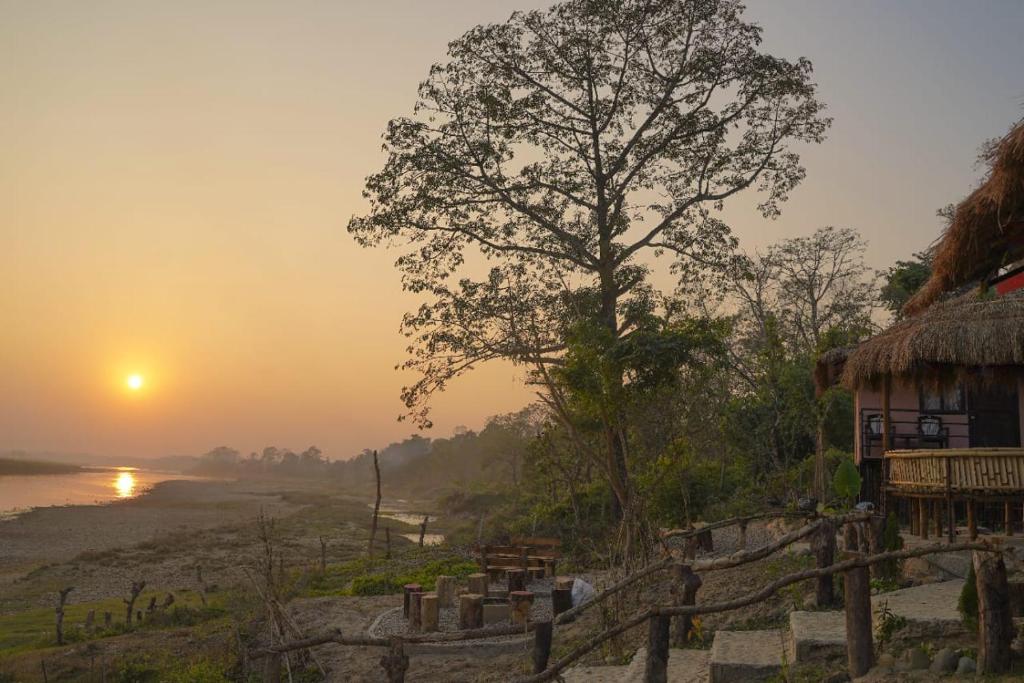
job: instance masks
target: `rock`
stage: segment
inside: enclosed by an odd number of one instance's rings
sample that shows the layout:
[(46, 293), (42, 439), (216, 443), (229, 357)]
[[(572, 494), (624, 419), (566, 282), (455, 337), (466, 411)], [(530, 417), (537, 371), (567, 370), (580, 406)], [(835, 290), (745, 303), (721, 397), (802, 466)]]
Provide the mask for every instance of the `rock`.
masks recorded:
[(923, 558), (907, 558), (903, 564), (903, 576), (913, 581), (921, 583), (930, 581), (935, 579), (935, 571), (931, 564)]
[(970, 674), (976, 672), (976, 664), (974, 660), (967, 656), (963, 657), (960, 657), (956, 669), (956, 674)]
[(928, 669), (930, 664), (930, 659), (925, 651), (918, 647), (913, 647), (906, 652), (904, 660), (908, 670), (917, 670)]
[(887, 653), (883, 653), (878, 656), (876, 664), (880, 667), (893, 668), (896, 663), (896, 658), (891, 654)]
[(932, 673), (951, 673), (956, 670), (958, 662), (958, 657), (955, 651), (948, 647), (942, 649), (937, 652), (929, 668)]

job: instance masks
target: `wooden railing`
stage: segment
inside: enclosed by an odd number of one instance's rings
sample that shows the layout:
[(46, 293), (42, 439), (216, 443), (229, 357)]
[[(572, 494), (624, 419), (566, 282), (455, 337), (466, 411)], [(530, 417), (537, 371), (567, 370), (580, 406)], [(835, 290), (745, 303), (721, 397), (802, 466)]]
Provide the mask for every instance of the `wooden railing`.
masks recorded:
[(1003, 494), (1024, 491), (1024, 448), (971, 448), (967, 449), (929, 449), (889, 451), (885, 455), (887, 469), (886, 484), (892, 488), (913, 492), (936, 493), (980, 493)]

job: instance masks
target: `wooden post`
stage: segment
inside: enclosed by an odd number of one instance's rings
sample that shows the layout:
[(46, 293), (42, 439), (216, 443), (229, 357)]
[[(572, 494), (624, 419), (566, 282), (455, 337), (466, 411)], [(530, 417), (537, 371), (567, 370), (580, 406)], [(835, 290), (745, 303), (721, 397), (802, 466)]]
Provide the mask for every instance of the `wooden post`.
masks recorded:
[(381, 657), (380, 663), (386, 674), (388, 683), (404, 683), (406, 673), (409, 663), (409, 656), (404, 654), (404, 648), (401, 638), (392, 638), (389, 648), (387, 653)]
[(946, 489), (945, 498), (947, 509), (947, 539), (950, 544), (955, 543), (956, 529), (955, 502), (952, 496), (952, 466), (950, 457), (946, 455), (945, 460), (945, 481)]
[(403, 586), (403, 617), (407, 619), (410, 617), (410, 597), (412, 593), (422, 591), (422, 585), (415, 583), (411, 583)]
[(368, 545), (368, 557), (373, 558), (374, 550), (374, 546), (378, 523), (380, 505), (381, 503), (381, 478), (377, 452), (375, 449), (372, 454), (374, 470), (376, 482), (376, 497), (371, 526), (371, 530)]
[(536, 623), (534, 635), (534, 645), (532, 657), (533, 661), (533, 674), (539, 674), (546, 670), (551, 651), (553, 631), (553, 622), (550, 620)]
[(455, 595), (456, 581), (453, 576), (439, 575), (436, 580), (435, 589), (438, 599), (438, 603), (440, 607), (453, 607), (455, 603)]
[(930, 521), (928, 511), (929, 503), (927, 499), (922, 498), (918, 500), (919, 525), (920, 537), (924, 540), (928, 540), (929, 536), (929, 531)]
[(507, 573), (508, 589), (509, 593), (526, 590), (527, 581), (526, 570), (522, 569), (508, 569)]
[(429, 519), (429, 516), (425, 516), (423, 521), (420, 526), (419, 547), (424, 547), (424, 540), (426, 533), (428, 523)]
[(1004, 503), (1004, 527), (1005, 535), (1010, 536), (1014, 536), (1013, 521), (1013, 516), (1012, 503), (1008, 501)]
[(572, 605), (571, 589), (559, 588), (552, 588), (552, 604), (553, 614), (556, 616), (571, 609)]
[[(695, 605), (697, 592), (702, 585), (702, 579), (693, 572), (691, 566), (680, 562), (673, 564), (672, 573), (673, 582), (671, 588), (674, 606), (684, 606)], [(677, 647), (685, 647), (693, 635), (693, 615), (681, 615), (676, 617), (672, 634), (673, 645)]]
[(739, 522), (739, 539), (738, 543), (739, 547), (739, 550), (745, 550), (747, 545), (747, 532), (748, 520), (743, 520)]
[[(868, 543), (868, 552), (872, 555), (878, 554), (885, 551), (884, 542), (884, 532), (886, 523), (886, 519), (882, 516), (878, 515), (872, 515), (864, 525)], [(869, 572), (872, 578), (883, 578), (885, 571), (881, 563), (875, 563), (869, 568)]]
[(488, 575), (484, 573), (476, 573), (470, 574), (467, 578), (468, 582), (468, 589), (469, 593), (482, 595), (486, 596), (488, 592)]
[(932, 515), (934, 520), (935, 532), (936, 539), (941, 539), (943, 533), (942, 510), (942, 501), (937, 499), (937, 500), (932, 501)]
[(973, 499), (969, 499), (967, 502), (967, 511), (968, 531), (969, 539), (972, 541), (976, 540), (978, 536), (975, 503)]
[(845, 615), (847, 639), (848, 671), (852, 679), (865, 675), (874, 663), (872, 635), (872, 615), (869, 571), (867, 567), (857, 567), (844, 572)]
[(421, 591), (415, 591), (409, 594), (409, 630), (415, 632), (421, 630), (422, 624), (422, 615), (421, 611), (423, 592)]
[(648, 647), (644, 678), (644, 683), (667, 683), (667, 669), (669, 653), (670, 616), (657, 614), (649, 619)]
[(386, 551), (385, 559), (391, 559), (391, 541), (390, 530), (389, 526), (385, 526), (384, 531), (385, 531)]
[(423, 632), (433, 632), (438, 630), (439, 626), (439, 597), (437, 593), (422, 593), (420, 599), (420, 627)]
[(73, 586), (59, 590), (59, 601), (55, 611), (56, 613), (56, 635), (57, 645), (64, 645), (63, 628), (63, 622), (65, 614), (64, 608), (68, 594), (73, 590)]
[[(812, 539), (812, 549), (814, 553), (817, 568), (824, 568), (833, 565), (836, 551), (836, 538), (835, 527), (831, 520), (822, 518), (820, 526)], [(821, 607), (834, 605), (834, 585), (832, 573), (818, 577), (816, 581), (816, 606)]]
[(483, 606), (483, 595), (470, 593), (466, 593), (459, 596), (459, 619), (460, 629), (465, 630), (479, 628), (483, 626), (482, 610)]
[(891, 448), (892, 441), (891, 434), (890, 408), (891, 398), (891, 376), (887, 374), (884, 378), (882, 389), (882, 461), (881, 465), (882, 475), (880, 502), (883, 515), (887, 515), (890, 507), (887, 488), (888, 482), (888, 470), (889, 464), (885, 456)]
[(528, 623), (534, 599), (534, 594), (529, 591), (517, 591), (509, 593), (509, 601), (511, 609), (511, 620), (513, 625), (524, 626)]
[(981, 551), (973, 551), (973, 558), (978, 598), (978, 673), (985, 674), (1003, 673), (1009, 671), (1011, 656), (1010, 645), (1014, 637), (1014, 629), (1011, 615), (1010, 598), (1005, 565), (1001, 554)]

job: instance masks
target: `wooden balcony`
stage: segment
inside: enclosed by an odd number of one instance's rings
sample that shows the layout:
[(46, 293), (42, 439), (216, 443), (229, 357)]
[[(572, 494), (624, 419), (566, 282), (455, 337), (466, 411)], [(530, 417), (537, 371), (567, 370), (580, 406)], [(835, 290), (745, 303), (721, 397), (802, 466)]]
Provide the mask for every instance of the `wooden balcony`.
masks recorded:
[(895, 450), (886, 452), (884, 484), (887, 490), (897, 495), (901, 493), (982, 497), (1024, 496), (1024, 448), (956, 448), (944, 449)]

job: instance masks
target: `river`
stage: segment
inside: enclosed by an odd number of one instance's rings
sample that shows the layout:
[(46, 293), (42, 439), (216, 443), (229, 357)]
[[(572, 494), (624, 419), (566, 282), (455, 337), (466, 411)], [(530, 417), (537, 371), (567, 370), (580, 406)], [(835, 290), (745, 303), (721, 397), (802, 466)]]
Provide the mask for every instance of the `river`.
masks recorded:
[(10, 475), (0, 476), (0, 520), (35, 507), (70, 505), (92, 505), (133, 498), (147, 491), (154, 485), (163, 481), (199, 478), (172, 473), (143, 470), (125, 467), (58, 475)]

